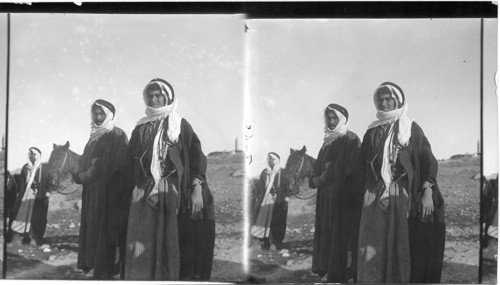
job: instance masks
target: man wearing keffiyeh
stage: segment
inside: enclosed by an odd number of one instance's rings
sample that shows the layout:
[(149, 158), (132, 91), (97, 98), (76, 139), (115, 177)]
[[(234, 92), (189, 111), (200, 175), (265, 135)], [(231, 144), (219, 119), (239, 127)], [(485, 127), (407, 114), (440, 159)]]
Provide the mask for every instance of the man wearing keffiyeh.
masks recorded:
[(282, 168), (280, 168), (280, 158), (278, 154), (274, 152), (269, 152), (267, 160), (268, 166), (262, 171), (255, 188), (255, 192), (250, 207), (252, 209), (251, 226), (250, 232), (252, 236), (261, 240), (261, 247), (265, 250), (269, 250), (271, 245), (272, 240), (277, 250), (281, 250), (283, 246), (283, 242), (286, 231), (286, 224), (288, 209), (288, 202), (290, 194), (288, 189), (285, 184), (286, 180), (284, 175), (282, 175)]
[(432, 153), (430, 144), (418, 124), (407, 116), (408, 103), (401, 88), (392, 82), (384, 82), (376, 90), (373, 97), (378, 117), (368, 128), (361, 147), (360, 172), (361, 187), (359, 191), (364, 194), (359, 233), (358, 272), (358, 281), (365, 283), (403, 283), (407, 282), (440, 283), (444, 249), (445, 228), (444, 217), (444, 202), (436, 181), (438, 163)]
[(313, 251), (312, 272), (322, 276), (326, 274), (328, 282), (345, 282), (356, 275), (355, 257), (356, 249), (357, 211), (355, 179), (357, 172), (360, 141), (356, 134), (348, 130), (349, 120), (349, 114), (345, 108), (337, 104), (329, 104), (324, 111), (324, 136), (323, 143), (314, 166), (314, 174), (309, 178), (310, 188), (317, 188), (316, 213)]
[(47, 186), (49, 179), (48, 172), (45, 170), (47, 165), (41, 162), (41, 151), (35, 147), (30, 147), (28, 155), (28, 161), (22, 168), (19, 180), (17, 192), (17, 196), (13, 215), (14, 219), (10, 218), (6, 241), (10, 241), (14, 232), (22, 234), (22, 244), (30, 244), (33, 240), (40, 245), (42, 244), (47, 222), (47, 214), (50, 190)]
[[(80, 159), (77, 173), (74, 178), (76, 182), (83, 185), (78, 257), (77, 266), (85, 272), (93, 270), (93, 279), (106, 280), (113, 279), (116, 272), (120, 272), (123, 276), (124, 251), (126, 220), (126, 211), (127, 199), (123, 195), (121, 181), (128, 141), (126, 134), (119, 128), (115, 126), (116, 115), (115, 106), (106, 100), (98, 99), (91, 105), (91, 130), (89, 140)], [(115, 260), (117, 250), (119, 253), (120, 259)]]
[(131, 280), (210, 280), (215, 238), (214, 203), (206, 178), (207, 160), (201, 148), (201, 142), (189, 123), (176, 112), (178, 99), (171, 85), (165, 80), (157, 78), (150, 81), (145, 87), (142, 95), (146, 108), (146, 116), (139, 120), (132, 134), (127, 157), (127, 173), (124, 178), (128, 196), (131, 200), (128, 218), (125, 278)]

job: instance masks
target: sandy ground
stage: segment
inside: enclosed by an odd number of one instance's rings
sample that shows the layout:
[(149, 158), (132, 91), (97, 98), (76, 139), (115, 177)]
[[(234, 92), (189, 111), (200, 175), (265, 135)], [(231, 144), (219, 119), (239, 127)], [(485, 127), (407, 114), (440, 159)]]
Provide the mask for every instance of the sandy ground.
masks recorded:
[[(86, 275), (76, 268), (81, 200), (81, 190), (69, 195), (53, 194), (49, 204), (48, 224), (43, 246), (29, 245), (22, 245), (18, 238), (7, 245), (7, 279), (72, 279), (87, 280), (91, 278), (91, 272)], [(243, 212), (242, 208), (243, 154), (223, 154), (216, 157), (209, 157), (207, 176), (209, 184), (215, 199), (216, 223), (216, 243), (212, 274), (212, 281), (239, 281), (244, 280), (241, 249), (243, 244), (242, 231)]]
[[(479, 229), (478, 225), (479, 213), (479, 182), (470, 178), (479, 172), (479, 163), (477, 159), (440, 162), (438, 182), (445, 199), (446, 208), (447, 233), (442, 283), (478, 283), (479, 248)], [(50, 200), (45, 246), (23, 245), (17, 240), (7, 245), (7, 278), (16, 279), (90, 279), (90, 274), (86, 275), (76, 268), (80, 211), (80, 200), (81, 190), (71, 195), (54, 194)], [(216, 243), (212, 277), (213, 281), (240, 281), (245, 279), (242, 269), (242, 194), (243, 157), (239, 155), (224, 155), (210, 158), (207, 176), (216, 202)], [(315, 198), (304, 200), (290, 199), (287, 233), (285, 239), (286, 250), (280, 252), (276, 250), (262, 251), (257, 241), (252, 243), (249, 261), (253, 275), (265, 282), (322, 282), (326, 281), (311, 273), (311, 256), (313, 243)], [(483, 251), (483, 270), (482, 283), (497, 284), (497, 263), (498, 245), (496, 240), (492, 240), (489, 247)], [(314, 194), (313, 190), (304, 189), (304, 196)], [(0, 240), (3, 244), (3, 235)]]
[[(446, 220), (447, 224), (444, 262), (441, 283), (478, 283), (479, 265), (479, 182), (470, 178), (479, 172), (479, 158), (473, 158), (456, 161), (442, 161), (439, 166), (438, 183), (445, 199)], [(287, 232), (285, 239), (285, 250), (261, 250), (259, 242), (254, 240), (252, 244), (250, 257), (251, 271), (259, 280), (272, 283), (277, 282), (326, 282), (325, 278), (321, 278), (311, 272), (314, 229), (315, 198), (304, 200), (292, 198), (289, 203), (289, 210)], [(496, 265), (497, 243), (495, 239), (484, 252), (483, 265), (483, 283), (497, 283)], [(315, 193), (304, 184), (302, 193), (305, 198)]]

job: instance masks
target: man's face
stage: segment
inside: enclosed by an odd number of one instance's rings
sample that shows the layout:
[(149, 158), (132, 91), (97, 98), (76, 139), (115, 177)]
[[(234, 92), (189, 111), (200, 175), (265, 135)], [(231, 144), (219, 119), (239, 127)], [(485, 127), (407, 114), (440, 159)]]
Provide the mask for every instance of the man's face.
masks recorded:
[(378, 97), (378, 104), (379, 110), (386, 112), (390, 111), (395, 110), (396, 106), (394, 99), (393, 99), (389, 93), (384, 93), (386, 94), (380, 94)]
[(272, 169), (276, 164), (276, 158), (274, 156), (268, 155), (268, 160), (267, 158), (268, 164)]
[(106, 116), (104, 112), (101, 107), (97, 106), (99, 107), (94, 107), (92, 111), (93, 116), (93, 120), (95, 124), (99, 126), (100, 125), (103, 123), (106, 118)]
[(31, 149), (29, 152), (29, 159), (31, 163), (35, 163), (36, 159), (36, 155)]
[(165, 106), (166, 102), (165, 103), (165, 98), (161, 93), (161, 91), (157, 90), (153, 90), (148, 92), (147, 97), (148, 106), (154, 108), (159, 108)]
[(325, 122), (329, 129), (332, 130), (338, 125), (339, 121), (339, 119), (334, 111), (329, 111), (325, 116)]

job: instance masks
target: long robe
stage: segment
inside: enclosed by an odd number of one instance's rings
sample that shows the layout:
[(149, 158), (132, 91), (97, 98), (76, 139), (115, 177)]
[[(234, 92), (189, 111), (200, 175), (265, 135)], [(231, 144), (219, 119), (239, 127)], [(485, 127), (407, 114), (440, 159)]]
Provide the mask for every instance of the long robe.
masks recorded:
[[(316, 212), (312, 268), (312, 272), (321, 276), (328, 274), (328, 282), (346, 282), (348, 278), (348, 256), (351, 251), (351, 265), (354, 261), (356, 248), (358, 212), (359, 207), (356, 197), (356, 176), (358, 172), (358, 162), (360, 141), (357, 135), (352, 132), (348, 131), (344, 136), (340, 137), (328, 145), (324, 145), (320, 150), (315, 164), (313, 177), (320, 177), (318, 185), (314, 185), (310, 179), (312, 188), (317, 188)], [(354, 265), (351, 270), (356, 270)]]
[(272, 204), (272, 209), (270, 209), (270, 218), (266, 224), (259, 225), (259, 227), (263, 227), (265, 232), (264, 236), (256, 236), (261, 238), (270, 236), (272, 240), (276, 245), (280, 246), (283, 242), (286, 231), (286, 225), (288, 209), (288, 203), (284, 198), (291, 196), (286, 186), (286, 179), (280, 168), (274, 177), (274, 181), (269, 181), (270, 177), (270, 172), (266, 169), (262, 171), (258, 181), (255, 186), (250, 208), (252, 209), (251, 224), (252, 226), (256, 226), (257, 221), (262, 209), (262, 203), (265, 197), (267, 186), (266, 182), (273, 183), (270, 193), (275, 195)]
[[(125, 278), (135, 280), (210, 280), (215, 242), (215, 226), (213, 197), (208, 187), (205, 175), (207, 164), (207, 160), (201, 149), (200, 140), (187, 121), (182, 118), (181, 125), (181, 130), (178, 142), (168, 150), (167, 158), (162, 163), (163, 176), (159, 181), (159, 198), (158, 205), (154, 208), (147, 200), (155, 184), (150, 171), (154, 138), (158, 130), (159, 121), (138, 125), (133, 131), (128, 150), (128, 171), (124, 180), (127, 185), (127, 192), (124, 196), (130, 197), (130, 210), (128, 218)], [(192, 189), (191, 182), (196, 178), (204, 181), (202, 185), (203, 209), (200, 213), (192, 216), (189, 211), (188, 205)], [(175, 168), (175, 173), (168, 175)]]
[(78, 172), (85, 172), (93, 166), (94, 174), (84, 182), (75, 177), (76, 182), (83, 185), (78, 257), (77, 266), (85, 271), (94, 270), (94, 279), (112, 279), (115, 268), (116, 247), (123, 247), (125, 234), (125, 203), (123, 197), (120, 198), (122, 173), (124, 169), (128, 140), (127, 135), (117, 126), (112, 131), (105, 133), (96, 140), (89, 140), (80, 159)]
[[(31, 189), (36, 186), (37, 190), (35, 194), (31, 192), (26, 192), (27, 182), (28, 184), (27, 175), (29, 168), (28, 164), (23, 165), (19, 178), (16, 201), (12, 217), (9, 223), (9, 228), (14, 231), (21, 233), (29, 234), (29, 236), (37, 240), (42, 240), (46, 229), (48, 205), (49, 199), (45, 194), (51, 190), (47, 188), (47, 184), (49, 177), (47, 164), (43, 163), (36, 171)], [(27, 198), (23, 202), (23, 197)], [(30, 197), (25, 197), (26, 195)]]
[[(379, 201), (382, 191), (385, 187), (380, 174), (383, 151), (383, 144), (387, 135), (387, 129), (381, 126), (368, 130), (364, 137), (361, 149), (361, 161), (362, 165), (360, 177), (364, 187), (360, 189), (364, 199), (359, 234), (358, 282), (399, 282), (440, 283), (444, 252), (445, 236), (444, 202), (436, 181), (438, 163), (433, 155), (428, 141), (418, 124), (413, 122), (411, 128), (411, 137), (408, 145), (400, 150), (392, 172), (394, 178), (389, 187), (389, 207), (385, 208)], [(419, 212), (419, 204), (423, 194), (422, 186), (425, 181), (432, 183), (432, 195), (434, 206), (434, 212), (422, 219)]]

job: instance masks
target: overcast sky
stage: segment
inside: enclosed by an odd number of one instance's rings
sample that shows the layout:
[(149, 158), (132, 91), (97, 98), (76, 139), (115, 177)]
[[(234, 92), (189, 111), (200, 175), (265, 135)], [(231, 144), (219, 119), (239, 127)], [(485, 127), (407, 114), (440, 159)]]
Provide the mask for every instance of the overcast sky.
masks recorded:
[[(373, 92), (382, 82), (389, 81), (396, 83), (403, 89), (409, 104), (408, 114), (420, 125), (431, 143), (434, 154), (438, 159), (446, 159), (455, 154), (476, 153), (480, 130), (480, 19), (431, 19), (361, 20), (356, 19), (322, 20), (247, 20), (248, 30), (246, 40), (247, 53), (250, 57), (248, 71), (248, 102), (251, 107), (247, 124), (251, 126), (249, 142), (253, 161), (250, 171), (253, 175), (265, 167), (266, 152), (273, 151), (279, 153), (284, 167), (290, 148), (299, 149), (305, 144), (309, 155), (317, 157), (323, 138), (323, 110), (330, 103), (337, 103), (346, 107), (350, 114), (350, 129), (362, 139), (368, 125), (376, 119), (376, 111), (373, 101)], [(484, 93), (486, 100), (485, 121), (490, 122), (485, 132), (488, 136), (485, 153), (489, 154), (486, 172), (497, 171), (498, 165), (496, 122), (497, 107), (495, 94), (494, 75), (496, 67), (496, 20), (487, 20), (485, 26), (485, 62)]]
[[(479, 19), (313, 20), (246, 20), (250, 29), (244, 34), (242, 15), (195, 15), (189, 16), (141, 15), (13, 14), (11, 20), (11, 56), (9, 126), (9, 169), (19, 168), (25, 162), (27, 149), (32, 145), (41, 148), (46, 162), (53, 143), (62, 144), (69, 140), (74, 151), (81, 153), (90, 133), (90, 103), (99, 98), (110, 100), (117, 108), (117, 125), (130, 135), (138, 119), (144, 115), (142, 88), (152, 78), (161, 77), (172, 83), (179, 100), (179, 112), (190, 121), (201, 139), (205, 153), (233, 149), (236, 136), (242, 142), (241, 128), (244, 109), (248, 116), (247, 125), (251, 126), (249, 143), (253, 161), (249, 169), (251, 174), (264, 168), (266, 152), (278, 151), (284, 164), (291, 148), (306, 146), (310, 155), (316, 157), (322, 143), (323, 129), (322, 110), (330, 103), (339, 103), (349, 109), (351, 130), (362, 138), (369, 123), (375, 120), (376, 111), (372, 100), (373, 92), (381, 82), (390, 81), (402, 86), (409, 104), (409, 115), (417, 121), (427, 135), (437, 159), (445, 159), (455, 154), (475, 153), (479, 136), (479, 61), (480, 50), (479, 39), (480, 23)], [(484, 114), (485, 118), (485, 173), (498, 172), (498, 127), (494, 77), (497, 61), (496, 20), (485, 20)], [(0, 108), (5, 109), (5, 88), (6, 68), (0, 68)], [(6, 64), (6, 37), (0, 37), (0, 67)], [(0, 30), (6, 31), (6, 14), (0, 16)], [(247, 109), (243, 105), (243, 84), (247, 85)], [(244, 80), (245, 60), (247, 64), (247, 81)], [(5, 117), (0, 115), (0, 125), (5, 125)]]
[[(47, 161), (53, 144), (63, 144), (68, 140), (73, 150), (81, 154), (90, 134), (90, 107), (93, 101), (100, 98), (113, 102), (117, 110), (116, 124), (130, 136), (137, 121), (144, 116), (145, 106), (142, 97), (143, 87), (153, 78), (159, 77), (171, 82), (178, 97), (178, 112), (189, 121), (200, 138), (205, 153), (223, 150), (233, 150), (236, 137), (242, 142), (244, 58), (244, 28), (242, 15), (102, 15), (50, 14), (12, 14), (11, 19), (11, 54), (9, 124), (9, 150), (8, 169), (19, 168), (25, 163), (29, 146), (38, 146), (43, 152), (43, 161)], [(1, 60), (0, 82), (3, 99), (5, 97), (5, 56)], [(0, 30), (6, 31), (6, 14), (0, 16)], [(4, 54), (6, 33), (2, 32), (0, 51)]]

